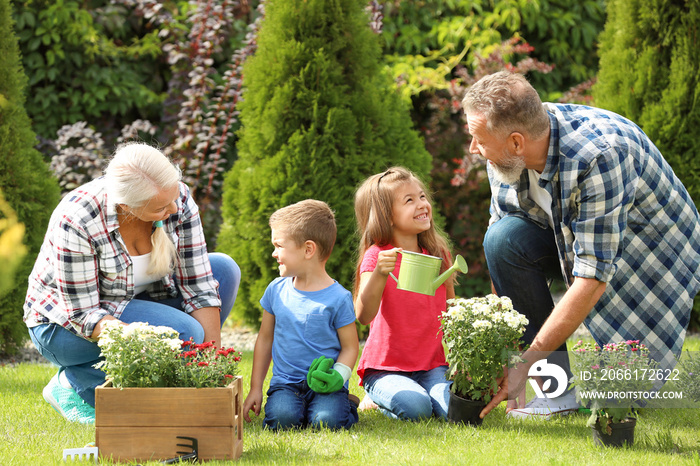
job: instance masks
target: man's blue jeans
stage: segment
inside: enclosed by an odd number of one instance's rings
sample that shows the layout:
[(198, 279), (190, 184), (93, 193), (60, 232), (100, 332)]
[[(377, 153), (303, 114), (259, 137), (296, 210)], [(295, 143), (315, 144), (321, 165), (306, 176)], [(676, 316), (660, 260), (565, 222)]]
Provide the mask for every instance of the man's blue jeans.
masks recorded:
[[(544, 229), (527, 219), (514, 216), (508, 216), (498, 220), (488, 228), (483, 244), (488, 268), (496, 293), (500, 296), (507, 296), (512, 300), (514, 309), (527, 317), (529, 322), (523, 339), (525, 343), (530, 344), (554, 308), (553, 300), (548, 286), (553, 279), (563, 280), (554, 234), (551, 228)], [(562, 353), (557, 353), (547, 360), (561, 366), (571, 378), (568, 357)], [(556, 352), (567, 351), (565, 343), (558, 348)], [(549, 392), (556, 390), (556, 382), (553, 378), (553, 385)]]
[[(86, 340), (76, 335), (57, 324), (44, 324), (29, 329), (30, 337), (41, 354), (48, 360), (59, 367), (59, 371), (65, 371), (68, 380), (77, 393), (90, 405), (94, 407), (94, 388), (105, 382), (105, 373), (92, 367), (100, 361), (100, 349), (96, 342)], [(203, 343), (204, 332), (200, 324), (192, 317), (181, 310), (182, 296), (153, 302), (147, 294), (143, 293), (133, 299), (125, 308), (120, 320), (127, 323), (144, 322), (157, 326), (168, 326), (178, 331), (182, 340), (193, 338), (196, 343)], [(238, 265), (229, 256), (213, 252), (209, 257), (214, 277), (219, 283), (219, 292), (222, 303), (220, 318), (222, 325), (232, 309), (239, 287), (241, 275)]]
[(445, 378), (447, 366), (440, 366), (429, 371), (397, 372), (366, 370), (363, 379), (363, 385), (370, 398), (386, 416), (396, 419), (409, 420), (417, 420), (429, 418), (434, 414), (439, 418), (446, 419), (449, 400), (449, 391), (452, 383)]
[(359, 420), (356, 406), (349, 401), (348, 390), (344, 387), (335, 392), (326, 394), (319, 394), (310, 389), (305, 381), (300, 383), (278, 384), (270, 387), (267, 393), (267, 400), (265, 407), (264, 427), (274, 430), (305, 427), (310, 424), (314, 429), (323, 426), (331, 429), (350, 428)]

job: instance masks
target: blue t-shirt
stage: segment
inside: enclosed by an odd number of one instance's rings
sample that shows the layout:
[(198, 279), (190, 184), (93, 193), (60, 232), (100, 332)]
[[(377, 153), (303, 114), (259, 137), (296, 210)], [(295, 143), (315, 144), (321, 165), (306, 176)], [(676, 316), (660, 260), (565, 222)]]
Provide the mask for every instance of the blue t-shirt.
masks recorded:
[(356, 321), (351, 293), (336, 282), (323, 290), (310, 292), (297, 290), (294, 286), (292, 277), (279, 277), (268, 286), (260, 302), (263, 308), (275, 317), (274, 336), (272, 348), (273, 374), (270, 385), (305, 382), (308, 370), (313, 360), (320, 356), (324, 356), (337, 360), (341, 348), (337, 330)]

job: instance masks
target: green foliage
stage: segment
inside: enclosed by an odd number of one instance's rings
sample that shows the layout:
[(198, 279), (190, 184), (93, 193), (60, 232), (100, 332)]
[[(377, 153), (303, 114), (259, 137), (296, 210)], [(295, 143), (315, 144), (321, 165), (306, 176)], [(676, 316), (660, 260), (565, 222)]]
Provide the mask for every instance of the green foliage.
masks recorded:
[(13, 288), (14, 281), (14, 277), (17, 268), (21, 263), (26, 254), (26, 247), (22, 242), (24, 234), (24, 225), (18, 222), (14, 212), (5, 200), (1, 190), (0, 191), (0, 262), (4, 265), (0, 271), (0, 298)]
[(16, 288), (0, 299), (0, 353), (13, 351), (28, 335), (22, 320), (22, 310), (28, 277), (42, 242), (50, 214), (59, 199), (57, 182), (50, 174), (39, 152), (33, 148), (36, 141), (29, 119), (23, 106), (24, 101), (23, 92), (26, 81), (21, 65), (17, 40), (13, 31), (9, 0), (0, 0), (0, 155), (0, 188), (11, 208), (16, 212), (17, 220), (25, 225), (24, 241), (29, 252), (16, 270)]
[(357, 245), (353, 204), (354, 190), (363, 179), (394, 164), (405, 166), (424, 176), (430, 171), (430, 158), (416, 132), (412, 129), (408, 112), (390, 79), (382, 70), (377, 39), (370, 30), (362, 0), (274, 0), (266, 3), (266, 16), (259, 31), (257, 53), (247, 61), (244, 70), (244, 95), (239, 107), (242, 127), (239, 133), (238, 160), (224, 182), (223, 225), (218, 240), (219, 249), (235, 258), (242, 270), (242, 282), (238, 297), (237, 316), (256, 323), (260, 317), (259, 300), (270, 281), (277, 275), (276, 265), (270, 254), (268, 217), (276, 209), (309, 197), (326, 201), (335, 212), (338, 226), (337, 243), (327, 266), (329, 273), (345, 287), (351, 289)]
[[(658, 147), (688, 190), (698, 206), (700, 201), (700, 142), (696, 134), (700, 121), (700, 39), (697, 28), (700, 18), (700, 3), (693, 1), (682, 2), (667, 0), (648, 2), (637, 0), (610, 0), (608, 4), (608, 20), (600, 40), (600, 72), (593, 93), (596, 105), (623, 115), (638, 124)], [(700, 327), (700, 300), (696, 299), (691, 326)]]
[(384, 52), (390, 57), (394, 75), (410, 83), (417, 83), (416, 92), (432, 85), (434, 89), (445, 88), (451, 76), (445, 73), (461, 61), (468, 67), (475, 66), (479, 55), (486, 56), (505, 39), (518, 35), (535, 48), (532, 57), (555, 66), (553, 73), (531, 76), (534, 86), (545, 93), (557, 93), (595, 76), (597, 61), (595, 52), (597, 35), (603, 27), (605, 13), (603, 0), (426, 0), (406, 2), (384, 1)]
[(118, 129), (135, 119), (151, 116), (160, 108), (163, 79), (159, 75), (157, 58), (162, 54), (157, 31), (130, 31), (132, 23), (122, 21), (120, 28), (114, 20), (126, 15), (124, 7), (112, 6), (106, 1), (92, 2), (89, 6), (101, 22), (95, 21), (83, 2), (72, 0), (43, 0), (15, 1), (16, 32), (19, 40), (30, 91), (25, 109), (34, 121), (34, 131), (46, 138), (51, 138), (61, 126), (71, 123), (104, 119)]

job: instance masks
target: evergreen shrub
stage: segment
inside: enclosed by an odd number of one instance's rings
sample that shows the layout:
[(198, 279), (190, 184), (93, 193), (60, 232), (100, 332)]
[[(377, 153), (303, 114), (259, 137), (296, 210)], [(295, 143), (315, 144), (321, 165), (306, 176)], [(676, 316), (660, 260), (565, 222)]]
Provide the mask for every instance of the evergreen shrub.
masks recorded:
[(258, 323), (261, 315), (260, 299), (266, 287), (278, 274), (270, 242), (269, 216), (276, 209), (307, 198), (323, 200), (335, 211), (338, 228), (337, 242), (327, 266), (330, 275), (346, 288), (352, 289), (357, 243), (354, 214), (354, 191), (363, 179), (392, 165), (403, 165), (420, 175), (428, 175), (432, 160), (412, 125), (407, 107), (401, 100), (391, 79), (383, 70), (377, 36), (371, 30), (364, 0), (272, 0), (265, 3), (266, 14), (259, 31), (257, 52), (244, 65), (243, 99), (239, 105), (242, 127), (238, 135), (238, 159), (224, 181), (223, 224), (218, 240), (218, 249), (231, 255), (242, 268), (242, 282), (233, 316), (249, 323)]
[(21, 63), (17, 39), (14, 33), (9, 0), (0, 0), (0, 155), (0, 188), (7, 202), (17, 216), (17, 220), (25, 226), (24, 241), (28, 252), (16, 270), (15, 287), (0, 299), (0, 353), (12, 353), (29, 336), (22, 320), (22, 308), (27, 288), (27, 280), (39, 251), (50, 216), (59, 199), (58, 183), (51, 175), (40, 153), (33, 148), (36, 143), (36, 138), (23, 105), (26, 80)]
[[(664, 0), (649, 2), (641, 0), (610, 0), (607, 5), (608, 20), (600, 39), (600, 69), (597, 83), (593, 89), (595, 105), (618, 113), (637, 123), (657, 146), (688, 190), (696, 205), (700, 207), (700, 139), (696, 136), (700, 122), (700, 37), (697, 32), (700, 21), (700, 2)], [(700, 299), (696, 298), (691, 324), (696, 329), (700, 328)]]

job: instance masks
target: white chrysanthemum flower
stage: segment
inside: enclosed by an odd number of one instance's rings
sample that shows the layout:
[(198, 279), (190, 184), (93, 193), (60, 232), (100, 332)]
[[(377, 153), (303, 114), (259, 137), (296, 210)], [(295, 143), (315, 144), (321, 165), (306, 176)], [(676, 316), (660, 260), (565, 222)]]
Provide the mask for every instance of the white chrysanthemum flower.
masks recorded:
[(488, 329), (492, 327), (493, 325), (490, 321), (486, 320), (477, 320), (471, 325), (475, 328), (480, 330), (484, 329)]

